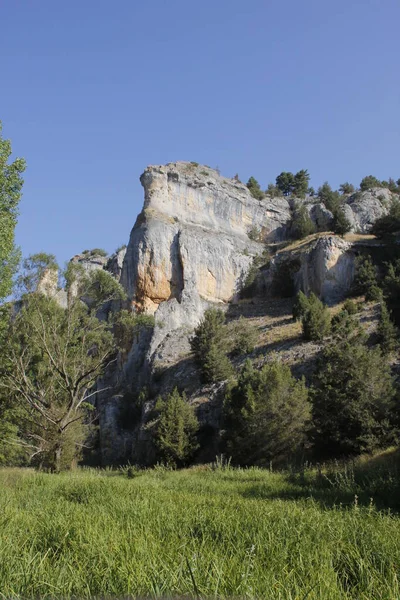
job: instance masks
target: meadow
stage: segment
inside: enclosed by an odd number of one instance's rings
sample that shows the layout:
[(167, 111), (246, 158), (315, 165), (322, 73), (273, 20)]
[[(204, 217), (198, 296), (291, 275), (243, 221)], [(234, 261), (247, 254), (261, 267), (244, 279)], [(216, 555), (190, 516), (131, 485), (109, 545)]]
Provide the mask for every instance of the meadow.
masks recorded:
[(101, 598), (152, 597), (311, 599), (398, 599), (400, 595), (400, 519), (397, 514), (399, 498), (398, 455), (392, 452), (371, 462), (294, 472), (271, 472), (267, 470), (200, 467), (179, 471), (170, 471), (161, 467), (148, 471), (129, 469), (118, 471), (79, 469), (74, 472), (56, 475), (20, 469), (1, 469), (0, 475), (0, 598)]

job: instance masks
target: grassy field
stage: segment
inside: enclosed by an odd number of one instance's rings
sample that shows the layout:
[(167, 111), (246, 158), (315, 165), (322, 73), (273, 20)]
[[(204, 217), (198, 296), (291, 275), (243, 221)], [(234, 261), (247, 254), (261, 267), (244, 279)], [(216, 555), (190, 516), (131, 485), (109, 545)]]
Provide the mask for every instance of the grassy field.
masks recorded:
[[(398, 502), (398, 473), (394, 467), (389, 474), (386, 468), (384, 480), (379, 457), (372, 466), (335, 467), (322, 473), (273, 473), (256, 469), (241, 470), (201, 468), (172, 472), (160, 468), (134, 475), (91, 470), (55, 475), (15, 469), (0, 470), (0, 598), (72, 598), (146, 596), (181, 596), (207, 598), (337, 599), (398, 599), (400, 595), (400, 520), (395, 511), (376, 507)], [(369, 500), (372, 492), (378, 497)]]

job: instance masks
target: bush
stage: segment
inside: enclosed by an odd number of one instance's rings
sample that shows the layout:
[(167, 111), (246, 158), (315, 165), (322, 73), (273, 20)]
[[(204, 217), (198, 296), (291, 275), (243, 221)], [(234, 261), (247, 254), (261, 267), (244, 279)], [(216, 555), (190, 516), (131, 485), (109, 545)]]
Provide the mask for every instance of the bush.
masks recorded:
[(190, 342), (192, 351), (201, 370), (203, 380), (210, 383), (220, 381), (229, 378), (233, 371), (232, 366), (227, 356), (228, 346), (225, 324), (225, 313), (219, 309), (212, 308), (206, 311), (203, 319), (199, 325), (195, 330), (194, 335)]
[(226, 432), (224, 440), (227, 452), (236, 464), (247, 465), (267, 465), (271, 459), (287, 458), (302, 449), (305, 442), (307, 425), (310, 415), (310, 406), (308, 402), (308, 391), (303, 380), (297, 381), (292, 375), (289, 367), (278, 362), (267, 364), (260, 370), (255, 370), (250, 360), (247, 360), (239, 376), (237, 383), (227, 391), (224, 406), (224, 413)]
[(315, 233), (316, 229), (314, 224), (310, 217), (308, 210), (303, 203), (300, 207), (295, 207), (292, 220), (290, 229), (291, 235), (294, 239), (302, 239), (314, 233)]
[(354, 315), (358, 312), (358, 308), (356, 303), (352, 300), (350, 299), (346, 299), (343, 305), (343, 310), (344, 310), (350, 315)]
[(366, 301), (371, 301), (376, 299), (377, 289), (378, 289), (377, 270), (369, 255), (361, 255), (355, 259), (355, 276), (353, 286), (353, 292), (357, 295), (365, 295)]
[(354, 193), (355, 192), (355, 188), (351, 183), (347, 182), (345, 182), (339, 186), (339, 190), (342, 195), (350, 195)]
[(395, 434), (393, 422), (394, 408), (393, 402), (395, 391), (394, 382), (390, 371), (390, 367), (378, 348), (368, 349), (364, 344), (353, 342), (334, 343), (324, 350), (318, 363), (313, 382), (313, 415), (315, 448), (318, 456), (335, 457), (360, 454), (391, 443)]
[(155, 409), (158, 415), (156, 422), (152, 424), (153, 439), (158, 450), (159, 458), (169, 466), (184, 466), (189, 462), (198, 446), (196, 442), (196, 434), (198, 430), (198, 421), (195, 415), (194, 410), (187, 402), (185, 394), (180, 395), (176, 387), (166, 399), (158, 398)]
[(364, 177), (360, 183), (360, 190), (362, 191), (366, 191), (370, 189), (378, 187), (382, 187), (381, 182), (375, 177), (371, 175)]
[(250, 192), (253, 197), (259, 200), (263, 199), (264, 197), (264, 192), (262, 191), (258, 182), (254, 177), (250, 177), (246, 185)]
[(333, 229), (334, 233), (342, 236), (351, 231), (351, 224), (345, 215), (343, 208), (339, 206), (333, 210)]
[(400, 232), (400, 200), (394, 199), (391, 204), (388, 215), (383, 216), (376, 220), (370, 232), (375, 235), (379, 238), (384, 238), (382, 237), (393, 235)]
[(382, 350), (383, 354), (389, 354), (393, 352), (397, 349), (398, 345), (398, 332), (396, 327), (392, 321), (390, 317), (390, 313), (384, 301), (381, 304), (380, 317), (377, 329), (378, 338), (378, 342)]
[(310, 341), (322, 341), (330, 333), (331, 327), (331, 318), (328, 309), (314, 293), (312, 292), (303, 308), (303, 313), (301, 316), (303, 335), (304, 339)]
[(256, 328), (250, 324), (248, 322), (242, 315), (240, 318), (229, 323), (226, 328), (229, 347), (231, 354), (235, 356), (252, 353), (258, 340), (258, 336)]
[(388, 270), (383, 282), (383, 288), (388, 308), (396, 325), (400, 327), (400, 259), (395, 262), (388, 265)]

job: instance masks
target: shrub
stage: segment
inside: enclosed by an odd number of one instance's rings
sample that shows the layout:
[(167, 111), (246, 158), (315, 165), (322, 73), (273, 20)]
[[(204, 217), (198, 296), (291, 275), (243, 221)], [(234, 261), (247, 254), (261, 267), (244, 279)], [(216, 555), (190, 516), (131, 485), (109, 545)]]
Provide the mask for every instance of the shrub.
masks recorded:
[(368, 349), (364, 344), (353, 342), (334, 343), (324, 350), (318, 363), (313, 382), (313, 415), (315, 448), (318, 456), (329, 457), (352, 455), (371, 451), (376, 447), (388, 445), (393, 439), (394, 430), (393, 421), (393, 400), (395, 392), (394, 382), (390, 371), (390, 367), (378, 348)]
[(264, 192), (262, 191), (258, 182), (254, 177), (250, 177), (246, 185), (250, 192), (253, 197), (259, 200), (263, 199), (264, 197)]
[(369, 255), (361, 255), (355, 259), (355, 276), (353, 286), (353, 292), (358, 295), (364, 294), (367, 301), (376, 300), (376, 290), (378, 289), (377, 270)]
[(255, 327), (248, 323), (248, 322), (242, 315), (240, 318), (230, 322), (227, 326), (227, 335), (230, 352), (234, 355), (250, 354), (254, 349), (258, 339), (257, 331)]
[(328, 309), (314, 293), (311, 293), (303, 307), (301, 317), (303, 336), (305, 340), (312, 341), (322, 341), (330, 333), (331, 327), (331, 318)]
[(334, 213), (342, 203), (342, 199), (340, 195), (337, 191), (333, 191), (331, 187), (328, 182), (325, 182), (318, 190), (317, 194), (320, 201), (325, 205), (327, 209)]
[(380, 238), (392, 235), (400, 232), (400, 200), (394, 199), (391, 204), (388, 215), (383, 216), (378, 219), (374, 224), (371, 230), (373, 234)]
[(398, 346), (398, 332), (396, 327), (392, 321), (390, 317), (390, 313), (385, 303), (386, 302), (381, 302), (380, 313), (380, 317), (377, 329), (378, 338), (378, 342), (382, 350), (383, 354), (389, 354), (395, 351)]
[(339, 190), (342, 195), (350, 195), (354, 193), (355, 191), (355, 186), (348, 182), (345, 182), (339, 186)]
[(333, 210), (333, 218), (334, 216), (333, 225), (333, 229), (334, 233), (342, 236), (351, 231), (351, 224), (345, 215), (343, 208), (339, 206)]
[(375, 177), (371, 175), (364, 177), (360, 183), (360, 190), (362, 191), (366, 191), (370, 189), (378, 187), (382, 187), (381, 182)]
[(176, 387), (172, 393), (168, 395), (166, 399), (158, 398), (155, 409), (158, 414), (156, 422), (152, 424), (152, 429), (153, 439), (158, 451), (159, 458), (169, 466), (183, 466), (189, 462), (198, 446), (196, 442), (196, 434), (198, 430), (198, 421), (195, 415), (194, 410), (187, 402), (185, 394), (180, 395)]
[(345, 310), (349, 315), (353, 315), (357, 313), (358, 312), (358, 308), (356, 303), (352, 300), (350, 299), (346, 299), (343, 305), (343, 310)]
[(314, 224), (310, 217), (309, 213), (305, 205), (303, 203), (301, 206), (295, 207), (293, 214), (291, 225), (291, 236), (295, 239), (302, 239), (314, 233), (315, 233), (316, 229)]
[(299, 291), (294, 302), (292, 312), (294, 321), (300, 321), (307, 311), (308, 310), (309, 302), (307, 296), (301, 291)]
[(248, 231), (247, 236), (253, 241), (260, 241), (260, 236), (261, 232), (260, 231), (256, 226), (252, 226)]
[(400, 259), (395, 262), (388, 265), (388, 270), (383, 282), (383, 288), (388, 308), (396, 325), (400, 327)]
[(195, 330), (194, 335), (190, 342), (192, 351), (201, 370), (202, 375), (204, 382), (214, 382), (223, 380), (229, 377), (232, 373), (232, 366), (227, 356), (228, 346), (225, 324), (225, 315), (223, 311), (219, 309), (211, 308), (206, 311), (203, 319), (199, 325)]
[(292, 375), (289, 367), (278, 362), (266, 364), (261, 370), (254, 369), (250, 360), (247, 360), (239, 376), (237, 383), (227, 391), (224, 406), (224, 414), (226, 431), (225, 440), (227, 452), (236, 464), (249, 465), (255, 464), (266, 465), (270, 460), (286, 458), (302, 448), (305, 441), (306, 426), (310, 416), (310, 406), (308, 402), (308, 391), (303, 380), (296, 380)]

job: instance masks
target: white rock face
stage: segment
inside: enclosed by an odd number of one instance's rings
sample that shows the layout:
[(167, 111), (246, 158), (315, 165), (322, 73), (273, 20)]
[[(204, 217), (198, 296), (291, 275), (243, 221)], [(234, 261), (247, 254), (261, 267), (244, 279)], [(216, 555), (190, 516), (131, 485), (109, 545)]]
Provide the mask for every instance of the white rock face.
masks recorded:
[(344, 206), (345, 214), (352, 226), (353, 231), (359, 233), (368, 233), (377, 219), (387, 214), (393, 198), (397, 196), (385, 188), (374, 188), (370, 190), (354, 194), (348, 198)]
[(304, 252), (300, 254), (301, 267), (295, 278), (296, 288), (307, 294), (313, 292), (328, 304), (332, 304), (344, 298), (353, 283), (355, 266), (355, 256), (352, 250), (352, 244), (336, 236), (327, 235), (318, 239)]
[(262, 245), (248, 238), (249, 229), (257, 228), (263, 238), (272, 241), (284, 238), (290, 215), (289, 203), (283, 198), (259, 201), (253, 198), (244, 184), (231, 179), (222, 178), (215, 170), (189, 163), (174, 163), (165, 166), (148, 167), (140, 179), (146, 193), (144, 207), (132, 231), (123, 266), (121, 280), (134, 307), (155, 315), (156, 321), (163, 326), (156, 329), (152, 345), (153, 350), (168, 332), (183, 326), (194, 327), (200, 319), (208, 303), (226, 303), (235, 299), (255, 255), (262, 252)]

